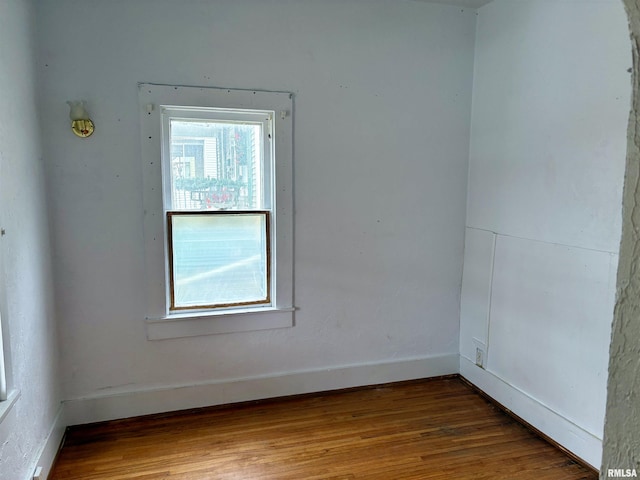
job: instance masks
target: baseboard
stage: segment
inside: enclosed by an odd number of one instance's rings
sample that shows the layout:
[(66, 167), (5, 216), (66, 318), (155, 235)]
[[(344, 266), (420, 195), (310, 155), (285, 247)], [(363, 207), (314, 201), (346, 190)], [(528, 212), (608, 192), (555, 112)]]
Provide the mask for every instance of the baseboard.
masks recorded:
[(582, 460), (594, 469), (599, 470), (602, 458), (602, 440), (586, 430), (577, 425), (524, 392), (510, 385), (494, 374), (479, 367), (464, 357), (460, 357), (460, 372), (461, 376), (536, 429)]
[(431, 357), (406, 359), (389, 362), (353, 365), (340, 367), (247, 378), (231, 379), (199, 384), (177, 385), (141, 390), (134, 390), (111, 395), (93, 396), (68, 400), (64, 402), (67, 425), (76, 425), (159, 413), (278, 397), (418, 379), (459, 373), (459, 354), (452, 354)]
[(33, 472), (38, 467), (42, 467), (41, 478), (43, 479), (47, 479), (55, 461), (58, 452), (61, 446), (64, 436), (66, 428), (66, 421), (64, 413), (64, 407), (62, 404), (58, 411), (48, 435), (36, 458), (37, 460), (32, 470)]

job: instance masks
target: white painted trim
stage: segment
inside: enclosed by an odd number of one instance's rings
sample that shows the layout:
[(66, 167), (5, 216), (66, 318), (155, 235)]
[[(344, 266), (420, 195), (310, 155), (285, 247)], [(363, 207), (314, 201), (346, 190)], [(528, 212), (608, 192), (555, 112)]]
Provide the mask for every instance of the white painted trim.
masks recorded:
[(64, 413), (64, 406), (61, 404), (48, 435), (39, 452), (35, 457), (37, 459), (32, 469), (33, 472), (38, 466), (42, 467), (41, 479), (47, 479), (52, 468), (58, 452), (63, 441), (66, 428), (66, 419)]
[(524, 392), (512, 386), (494, 374), (477, 366), (470, 359), (460, 356), (460, 374), (469, 381), (512, 412), (598, 470), (601, 464), (602, 450), (602, 439), (594, 435)]
[[(165, 211), (163, 202), (162, 137), (162, 107), (175, 107), (183, 110), (191, 107), (272, 112), (281, 114), (273, 116), (273, 124), (275, 141), (270, 162), (272, 167), (271, 187), (273, 191), (270, 209), (273, 215), (272, 234), (272, 277), (271, 307), (277, 310), (290, 310), (293, 305), (293, 273), (294, 269), (293, 248), (293, 126), (294, 98), (293, 93), (208, 87), (173, 86), (139, 83), (138, 94), (140, 114), (144, 217), (143, 226), (145, 250), (146, 318), (154, 325), (156, 319), (171, 317), (177, 321), (185, 317), (169, 311), (167, 298), (168, 290)], [(161, 330), (168, 332), (166, 338), (198, 335), (196, 331), (203, 329), (203, 335), (272, 328), (280, 328), (284, 325), (282, 315), (274, 320), (275, 315), (262, 315), (237, 322), (239, 329), (234, 329), (234, 322), (193, 322), (184, 328), (179, 328), (174, 324), (166, 324)], [(226, 308), (223, 313), (231, 317), (244, 314), (239, 310)], [(154, 335), (155, 325), (148, 329), (150, 340)], [(293, 326), (293, 313), (286, 315)], [(220, 325), (226, 325), (223, 331), (218, 331)]]
[(163, 386), (156, 388), (121, 392), (115, 394), (72, 399), (65, 402), (65, 412), (68, 426), (149, 414), (183, 410), (193, 408), (228, 404), (246, 401), (372, 385), (453, 374), (458, 373), (459, 364), (458, 353), (439, 356), (399, 360), (392, 362), (352, 365), (316, 370), (303, 371), (246, 378), (229, 379), (198, 384)]
[(14, 390), (8, 393), (7, 399), (0, 402), (0, 424), (12, 409), (12, 408), (20, 397), (22, 393), (18, 390)]
[(225, 314), (215, 314), (207, 313), (202, 315), (194, 314), (173, 315), (162, 318), (146, 320), (147, 340), (159, 340), (236, 332), (241, 332), (292, 327), (294, 323), (294, 308), (283, 309), (266, 308), (245, 311), (235, 310), (233, 315)]
[(6, 370), (4, 350), (3, 336), (2, 331), (3, 331), (2, 324), (2, 317), (0, 313), (0, 402), (8, 401), (8, 390), (6, 376)]

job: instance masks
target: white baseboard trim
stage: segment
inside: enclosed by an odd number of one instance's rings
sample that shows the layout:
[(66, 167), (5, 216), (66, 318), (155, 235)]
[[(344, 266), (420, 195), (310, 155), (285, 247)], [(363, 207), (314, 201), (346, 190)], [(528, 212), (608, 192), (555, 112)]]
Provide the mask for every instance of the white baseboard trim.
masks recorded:
[(160, 413), (292, 395), (334, 390), (455, 374), (459, 373), (459, 354), (450, 354), (432, 357), (408, 359), (379, 363), (353, 365), (317, 370), (303, 371), (248, 378), (231, 379), (200, 384), (166, 386), (142, 390), (135, 390), (108, 395), (71, 399), (64, 402), (67, 425), (75, 425)]
[(512, 386), (494, 374), (477, 366), (467, 358), (460, 356), (460, 375), (466, 379), (508, 409), (528, 423), (598, 470), (601, 464), (602, 456), (602, 440), (530, 396), (526, 393)]
[(33, 466), (32, 473), (38, 466), (42, 467), (41, 478), (47, 480), (58, 452), (63, 440), (66, 428), (66, 421), (64, 413), (64, 406), (61, 404), (48, 435), (38, 454), (35, 458), (37, 459), (35, 465)]

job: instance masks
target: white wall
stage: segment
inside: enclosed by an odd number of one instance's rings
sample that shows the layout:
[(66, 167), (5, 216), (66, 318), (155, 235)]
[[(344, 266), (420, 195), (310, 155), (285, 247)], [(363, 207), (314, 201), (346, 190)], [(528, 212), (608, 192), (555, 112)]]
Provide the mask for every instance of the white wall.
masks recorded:
[[(618, 0), (591, 2), (528, 0), (521, 1), (497, 0), (479, 10), (476, 45), (465, 262), (461, 315), (461, 372), (499, 401), (594, 465), (599, 467), (606, 394), (608, 347), (615, 293), (615, 276), (621, 224), (621, 197), (626, 146), (626, 129), (630, 100), (630, 48), (624, 8)], [(477, 348), (485, 350), (484, 370), (475, 366)]]
[(1, 0), (0, 5), (0, 93), (2, 107), (0, 111), (0, 225), (7, 233), (0, 238), (0, 313), (2, 317), (9, 369), (12, 402), (0, 402), (0, 480), (29, 480), (37, 463), (50, 464), (61, 439), (62, 427), (59, 416), (61, 399), (57, 369), (56, 331), (53, 302), (48, 228), (40, 138), (35, 96), (34, 47), (32, 36), (32, 6), (27, 0)]
[[(56, 289), (63, 356), (63, 384), (73, 423), (212, 403), (457, 372), (459, 295), (462, 264), (475, 11), (459, 7), (400, 0), (363, 0), (308, 2), (285, 0), (152, 1), (42, 0), (38, 7), (41, 54), (38, 72), (42, 79), (42, 106), (55, 252)], [(296, 326), (288, 329), (148, 342), (145, 326), (140, 149), (136, 83), (141, 82), (282, 90), (295, 92), (295, 280)], [(66, 99), (86, 98), (97, 131), (89, 140), (76, 140), (68, 129)]]

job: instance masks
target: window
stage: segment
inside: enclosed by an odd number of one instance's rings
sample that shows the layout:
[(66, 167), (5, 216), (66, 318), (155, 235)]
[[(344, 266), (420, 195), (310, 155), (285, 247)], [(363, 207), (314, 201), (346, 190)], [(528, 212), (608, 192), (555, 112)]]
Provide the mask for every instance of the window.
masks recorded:
[(213, 108), (192, 108), (161, 106), (163, 154), (162, 165), (165, 181), (164, 205), (167, 217), (167, 241), (170, 311), (225, 308), (252, 305), (269, 305), (271, 297), (271, 222), (273, 162), (272, 146), (273, 112), (256, 110), (229, 110)]
[(147, 338), (155, 339), (293, 326), (293, 279), (292, 124), (292, 95), (287, 93), (140, 84), (139, 89), (142, 132), (144, 219), (147, 292)]

